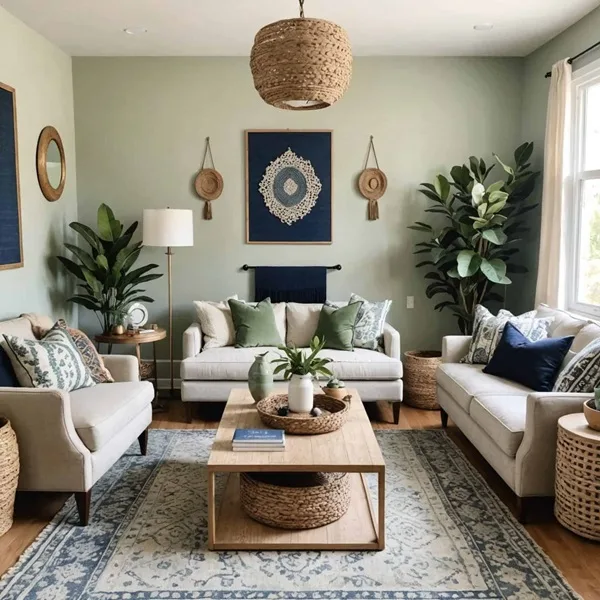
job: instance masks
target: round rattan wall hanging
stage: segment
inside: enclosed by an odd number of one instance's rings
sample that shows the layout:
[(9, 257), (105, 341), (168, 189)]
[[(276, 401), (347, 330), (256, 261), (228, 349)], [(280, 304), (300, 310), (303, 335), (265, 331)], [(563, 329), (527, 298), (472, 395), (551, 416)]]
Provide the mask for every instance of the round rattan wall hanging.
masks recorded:
[[(203, 214), (205, 220), (212, 220), (212, 209), (211, 202), (219, 198), (222, 194), (224, 185), (222, 176), (214, 167), (214, 162), (209, 137), (207, 137), (204, 155), (201, 168), (195, 180), (195, 189), (200, 198), (204, 199), (205, 203)], [(212, 168), (205, 168), (206, 161), (209, 156)]]
[[(378, 200), (385, 194), (387, 187), (387, 178), (384, 172), (380, 170), (374, 145), (373, 136), (371, 136), (364, 168), (359, 177), (358, 182), (358, 187), (360, 194), (369, 201), (368, 208), (368, 220), (377, 220), (379, 216)], [(376, 168), (368, 168), (368, 163), (372, 151), (375, 160)]]

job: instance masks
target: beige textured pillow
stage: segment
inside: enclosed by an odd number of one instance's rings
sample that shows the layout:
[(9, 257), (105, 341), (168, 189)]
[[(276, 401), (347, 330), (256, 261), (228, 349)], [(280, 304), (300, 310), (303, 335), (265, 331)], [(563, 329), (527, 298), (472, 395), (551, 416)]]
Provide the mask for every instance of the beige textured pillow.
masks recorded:
[(286, 337), (286, 303), (283, 302), (272, 305), (274, 313), (276, 325), (277, 329), (282, 341), (285, 343)]
[(219, 348), (229, 346), (233, 346), (235, 342), (235, 332), (230, 308), (227, 301), (230, 299), (237, 299), (237, 295), (234, 295), (221, 302), (199, 301), (194, 302), (198, 318), (204, 338), (203, 349)]
[(323, 304), (287, 303), (286, 313), (287, 315), (287, 331), (286, 344), (292, 344), (299, 348), (303, 348), (308, 347), (316, 331), (321, 311)]

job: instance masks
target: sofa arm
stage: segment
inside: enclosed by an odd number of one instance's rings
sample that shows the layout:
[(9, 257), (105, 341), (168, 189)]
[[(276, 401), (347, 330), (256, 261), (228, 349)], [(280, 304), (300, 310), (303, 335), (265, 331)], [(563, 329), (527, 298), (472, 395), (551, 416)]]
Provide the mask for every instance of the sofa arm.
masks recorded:
[(193, 323), (184, 331), (183, 338), (183, 359), (193, 357), (200, 353), (202, 346), (202, 331), (199, 323)]
[(103, 355), (102, 358), (105, 366), (111, 374), (116, 382), (132, 382), (140, 380), (139, 365), (138, 359), (134, 356), (128, 355)]
[(559, 418), (568, 414), (582, 412), (584, 402), (593, 396), (592, 394), (566, 393), (548, 393), (539, 392), (529, 394), (527, 401), (525, 431), (523, 439), (516, 456), (515, 492), (520, 496), (554, 496), (555, 460), (558, 423)]
[(91, 454), (77, 434), (72, 421), (70, 395), (64, 391), (36, 388), (0, 388), (0, 414), (9, 419), (16, 434), (19, 448), (20, 464), (19, 489), (24, 490), (53, 491), (86, 491), (93, 485)]
[(442, 342), (442, 363), (458, 363), (461, 359), (467, 355), (471, 341), (472, 336), (458, 335), (454, 335), (450, 336), (444, 336)]
[(388, 323), (385, 323), (383, 332), (384, 350), (386, 355), (397, 360), (401, 360), (401, 353), (400, 336), (399, 332)]

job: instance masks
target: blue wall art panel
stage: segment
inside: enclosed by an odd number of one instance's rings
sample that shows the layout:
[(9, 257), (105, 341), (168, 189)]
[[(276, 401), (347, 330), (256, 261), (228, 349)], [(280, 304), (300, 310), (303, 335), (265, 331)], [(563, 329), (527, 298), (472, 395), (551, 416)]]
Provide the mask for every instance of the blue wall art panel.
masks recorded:
[(20, 213), (17, 149), (16, 106), (14, 89), (0, 83), (0, 269), (17, 268), (23, 266)]
[(267, 243), (328, 244), (332, 242), (332, 131), (291, 131), (287, 130), (259, 131), (246, 131), (247, 183), (247, 243)]

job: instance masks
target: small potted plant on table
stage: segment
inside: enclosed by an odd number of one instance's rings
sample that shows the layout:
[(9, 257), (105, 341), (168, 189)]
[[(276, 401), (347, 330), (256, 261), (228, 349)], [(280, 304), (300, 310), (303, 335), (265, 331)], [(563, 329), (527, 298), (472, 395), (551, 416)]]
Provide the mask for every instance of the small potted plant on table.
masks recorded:
[(280, 346), (279, 349), (285, 354), (271, 361), (278, 365), (274, 370), (274, 375), (284, 372), (284, 379), (289, 380), (288, 401), (289, 411), (299, 413), (309, 413), (313, 408), (314, 399), (313, 378), (321, 376), (332, 377), (332, 372), (326, 367), (332, 359), (318, 357), (319, 352), (324, 348), (325, 339), (320, 340), (316, 335), (311, 341), (309, 354), (292, 346)]
[(332, 377), (322, 389), (325, 394), (331, 397), (338, 399), (344, 399), (348, 395), (347, 392), (346, 387), (344, 382), (334, 377)]

